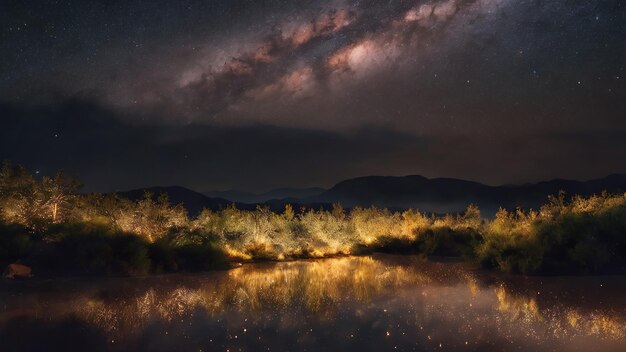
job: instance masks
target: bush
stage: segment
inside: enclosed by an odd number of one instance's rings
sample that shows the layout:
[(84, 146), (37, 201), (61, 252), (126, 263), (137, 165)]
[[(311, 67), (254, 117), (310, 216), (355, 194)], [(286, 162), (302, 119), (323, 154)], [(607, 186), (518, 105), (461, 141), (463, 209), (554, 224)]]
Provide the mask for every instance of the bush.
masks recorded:
[(550, 273), (556, 272), (581, 273), (607, 272), (623, 269), (625, 261), (626, 225), (625, 219), (626, 207), (622, 206), (594, 214), (586, 213), (569, 213), (558, 216), (553, 222), (537, 224), (537, 236), (544, 249), (544, 259), (540, 271)]
[(153, 272), (195, 271), (228, 268), (228, 259), (224, 250), (223, 250), (218, 236), (197, 231), (190, 232), (173, 232), (150, 245), (149, 250), (149, 256), (152, 262)]
[(196, 271), (218, 269), (223, 269), (228, 267), (228, 260), (223, 250), (214, 244), (209, 244), (200, 246), (188, 244), (175, 248), (176, 262), (178, 270), (192, 271)]
[(32, 245), (31, 237), (28, 231), (28, 229), (23, 226), (16, 224), (8, 225), (0, 222), (0, 262), (13, 262), (27, 255)]
[(587, 198), (574, 197), (571, 202), (565, 202), (562, 195), (558, 198), (551, 198), (550, 203), (543, 208), (540, 214), (523, 213), (518, 210), (517, 214), (511, 214), (501, 210), (489, 226), (484, 242), (476, 250), (478, 258), (485, 267), (494, 267), (504, 271), (511, 272), (553, 274), (574, 273), (623, 272), (626, 267), (626, 197), (604, 195)]
[(398, 254), (410, 254), (421, 253), (418, 243), (415, 238), (387, 236), (381, 236), (375, 240), (371, 245), (356, 245), (353, 249), (356, 253), (364, 254), (374, 252), (378, 252)]
[(156, 273), (175, 272), (179, 270), (177, 259), (177, 255), (174, 246), (166, 239), (160, 239), (149, 246), (148, 255), (151, 261), (152, 267), (152, 271)]
[(481, 241), (482, 237), (476, 229), (469, 228), (461, 229), (455, 229), (448, 227), (434, 227), (425, 230), (417, 236), (416, 245), (420, 253), (427, 255), (457, 257), (474, 258), (474, 249)]
[(148, 244), (141, 238), (133, 234), (118, 232), (97, 224), (85, 223), (54, 225), (43, 237), (45, 244), (41, 253), (35, 253), (31, 260), (38, 266), (44, 270), (53, 269), (73, 274), (108, 275), (112, 274), (131, 275), (142, 275), (148, 273), (150, 266), (150, 261), (148, 255)]

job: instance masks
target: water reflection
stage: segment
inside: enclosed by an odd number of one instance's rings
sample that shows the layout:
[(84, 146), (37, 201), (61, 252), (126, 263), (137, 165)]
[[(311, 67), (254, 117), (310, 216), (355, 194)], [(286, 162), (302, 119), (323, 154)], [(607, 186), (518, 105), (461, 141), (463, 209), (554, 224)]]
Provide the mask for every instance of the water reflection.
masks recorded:
[(225, 272), (129, 279), (83, 280), (60, 280), (1, 283), (0, 339), (11, 350), (39, 349), (176, 350), (390, 350), (458, 349), (469, 350), (589, 350), (621, 350), (626, 342), (626, 282), (622, 277), (570, 278), (537, 278), (507, 277), (470, 270), (465, 264), (423, 262), (411, 257), (376, 256), (248, 265)]

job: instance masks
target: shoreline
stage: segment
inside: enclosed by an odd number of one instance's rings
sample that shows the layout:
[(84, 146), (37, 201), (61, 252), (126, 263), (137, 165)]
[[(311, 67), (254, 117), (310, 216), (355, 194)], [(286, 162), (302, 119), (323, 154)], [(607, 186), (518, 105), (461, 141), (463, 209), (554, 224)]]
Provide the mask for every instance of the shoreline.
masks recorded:
[(142, 275), (126, 275), (108, 274), (104, 275), (74, 274), (49, 274), (39, 275), (35, 274), (31, 277), (17, 277), (13, 279), (4, 278), (0, 279), (0, 287), (2, 283), (21, 282), (34, 282), (68, 280), (83, 280), (132, 279), (143, 279), (164, 278), (181, 275), (199, 276), (230, 271), (249, 266), (273, 266), (290, 263), (307, 263), (346, 258), (371, 258), (375, 260), (387, 258), (401, 258), (409, 260), (413, 263), (442, 264), (462, 265), (469, 271), (489, 276), (512, 278), (530, 278), (537, 279), (544, 278), (548, 279), (561, 278), (581, 278), (626, 277), (626, 272), (584, 273), (569, 273), (553, 274), (541, 273), (529, 274), (504, 272), (491, 268), (485, 268), (475, 261), (463, 259), (459, 257), (439, 256), (426, 256), (415, 254), (376, 252), (365, 254), (343, 254), (321, 257), (297, 258), (278, 260), (260, 260), (232, 261), (228, 267), (193, 271), (178, 271), (155, 273), (150, 273)]

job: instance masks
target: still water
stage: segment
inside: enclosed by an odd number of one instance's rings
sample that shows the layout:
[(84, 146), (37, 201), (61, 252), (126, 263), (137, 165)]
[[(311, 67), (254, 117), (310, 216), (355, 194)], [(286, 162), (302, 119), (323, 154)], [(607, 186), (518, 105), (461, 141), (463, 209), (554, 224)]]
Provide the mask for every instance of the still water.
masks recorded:
[(136, 278), (92, 279), (36, 279), (28, 281), (0, 282), (0, 351), (98, 350), (233, 351), (420, 351), (428, 350), (493, 351), (626, 351), (626, 276), (584, 277), (534, 277), (508, 276), (476, 270), (465, 264), (421, 261), (413, 257), (376, 255), (371, 257), (351, 257), (323, 260), (251, 264), (227, 271), (196, 274), (182, 274)]

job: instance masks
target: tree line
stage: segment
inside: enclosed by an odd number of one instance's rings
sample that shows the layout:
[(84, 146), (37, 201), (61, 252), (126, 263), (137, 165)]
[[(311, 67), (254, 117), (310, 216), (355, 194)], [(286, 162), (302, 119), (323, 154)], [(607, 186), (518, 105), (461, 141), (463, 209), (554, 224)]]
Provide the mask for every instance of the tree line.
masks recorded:
[(52, 273), (87, 274), (118, 274), (129, 275), (186, 270), (203, 270), (227, 267), (233, 262), (260, 260), (284, 260), (386, 252), (430, 256), (449, 256), (458, 257), (504, 271), (526, 273), (588, 273), (626, 270), (626, 195), (605, 193), (588, 197), (567, 196), (563, 193), (553, 196), (538, 210), (500, 209), (493, 219), (482, 218), (479, 207), (470, 204), (464, 213), (439, 216), (412, 209), (396, 213), (385, 209), (356, 207), (348, 211), (335, 203), (331, 210), (301, 208), (297, 210), (288, 204), (280, 214), (260, 206), (254, 211), (241, 210), (232, 205), (217, 211), (206, 209), (190, 218), (183, 204), (171, 204), (165, 194), (157, 195), (147, 193), (140, 200), (130, 200), (115, 194), (78, 194), (80, 183), (67, 178), (60, 172), (54, 176), (37, 178), (22, 167), (5, 162), (0, 172), (0, 263), (19, 261)]

